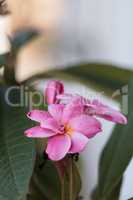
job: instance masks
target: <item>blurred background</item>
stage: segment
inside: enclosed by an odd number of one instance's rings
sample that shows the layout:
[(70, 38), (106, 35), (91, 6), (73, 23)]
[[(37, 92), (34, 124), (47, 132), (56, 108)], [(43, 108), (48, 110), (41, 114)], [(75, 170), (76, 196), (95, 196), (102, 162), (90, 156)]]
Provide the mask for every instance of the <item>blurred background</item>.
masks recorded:
[[(93, 62), (114, 64), (121, 68), (126, 68), (133, 69), (133, 24), (132, 20), (133, 14), (132, 10), (133, 6), (133, 1), (131, 0), (84, 0), (85, 1), (79, 0), (53, 0), (52, 2), (47, 0), (40, 0), (37, 2), (34, 0), (29, 12), (26, 13), (25, 5), (21, 6), (22, 10), (15, 10), (15, 5), (22, 3), (17, 0), (9, 0), (9, 4), (12, 11), (12, 17), (6, 16), (0, 18), (0, 52), (7, 52), (10, 46), (7, 36), (12, 34), (14, 30), (27, 26), (28, 24), (38, 26), (38, 28), (42, 30), (43, 34), (33, 42), (26, 45), (20, 52), (18, 56), (16, 76), (18, 80), (23, 80), (30, 76), (48, 69), (52, 69), (56, 66), (59, 68), (67, 67), (72, 64), (86, 62)], [(82, 172), (83, 186), (82, 193), (84, 197), (84, 200), (89, 200), (91, 191), (97, 183), (98, 169), (98, 163), (100, 154), (106, 142), (110, 135), (114, 125), (111, 123), (103, 121), (104, 127), (104, 131), (102, 134), (91, 140), (86, 150), (82, 155)], [(122, 190), (120, 200), (126, 200), (133, 196), (133, 192), (132, 188), (133, 182), (133, 175), (132, 171), (133, 167), (133, 162), (131, 162), (125, 173), (125, 179)], [(86, 91), (91, 94), (95, 95), (95, 91), (87, 88), (81, 84), (66, 82), (67, 91), (75, 91), (80, 94), (86, 94)], [(102, 95), (102, 99), (110, 105), (117, 108), (120, 108), (120, 104)], [(37, 14), (37, 9), (40, 9), (39, 17)]]

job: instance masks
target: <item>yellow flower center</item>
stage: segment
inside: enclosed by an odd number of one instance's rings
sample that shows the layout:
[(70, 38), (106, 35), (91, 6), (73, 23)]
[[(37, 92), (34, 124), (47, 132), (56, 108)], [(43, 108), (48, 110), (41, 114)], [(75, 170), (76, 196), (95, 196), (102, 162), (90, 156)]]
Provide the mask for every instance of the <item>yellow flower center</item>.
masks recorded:
[(65, 128), (65, 133), (67, 133), (70, 137), (73, 133), (73, 131), (72, 127), (71, 127), (68, 125), (66, 125)]

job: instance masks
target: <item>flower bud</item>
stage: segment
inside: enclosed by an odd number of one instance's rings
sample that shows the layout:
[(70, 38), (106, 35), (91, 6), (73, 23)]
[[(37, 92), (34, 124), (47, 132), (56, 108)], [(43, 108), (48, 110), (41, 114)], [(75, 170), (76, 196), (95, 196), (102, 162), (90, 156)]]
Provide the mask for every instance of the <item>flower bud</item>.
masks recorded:
[(58, 104), (59, 102), (58, 98), (57, 100), (57, 95), (65, 93), (64, 92), (64, 86), (60, 81), (54, 80), (50, 80), (52, 81), (49, 81), (46, 88), (45, 93), (46, 102), (49, 104)]

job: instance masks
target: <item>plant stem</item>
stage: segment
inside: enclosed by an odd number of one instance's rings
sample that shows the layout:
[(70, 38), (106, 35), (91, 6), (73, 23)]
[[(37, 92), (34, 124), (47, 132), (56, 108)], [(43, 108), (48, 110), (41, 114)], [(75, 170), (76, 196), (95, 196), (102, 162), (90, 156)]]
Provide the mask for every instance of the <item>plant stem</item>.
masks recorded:
[(73, 200), (73, 162), (72, 158), (70, 158), (70, 162), (69, 173), (69, 200)]
[(65, 200), (65, 179), (63, 178), (62, 182), (61, 195), (61, 200)]

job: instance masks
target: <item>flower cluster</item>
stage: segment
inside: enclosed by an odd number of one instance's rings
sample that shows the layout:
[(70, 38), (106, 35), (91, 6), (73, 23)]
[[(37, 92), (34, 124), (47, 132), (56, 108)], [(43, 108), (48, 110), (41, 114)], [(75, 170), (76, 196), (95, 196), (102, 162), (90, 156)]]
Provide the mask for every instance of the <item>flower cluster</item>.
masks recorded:
[(71, 154), (82, 152), (87, 144), (90, 138), (94, 137), (98, 133), (102, 131), (102, 126), (100, 122), (97, 118), (100, 117), (113, 122), (122, 124), (126, 124), (127, 120), (125, 116), (119, 112), (103, 104), (97, 100), (91, 101), (82, 97), (77, 95), (67, 94), (64, 91), (64, 85), (60, 81), (56, 81), (52, 80), (48, 84), (44, 95), (46, 99), (48, 106), (48, 111), (37, 110), (33, 110), (27, 114), (28, 118), (37, 122), (38, 122), (38, 125), (29, 129), (24, 132), (27, 137), (38, 138), (48, 138), (46, 152), (51, 160), (57, 161), (63, 159), (68, 153)]

